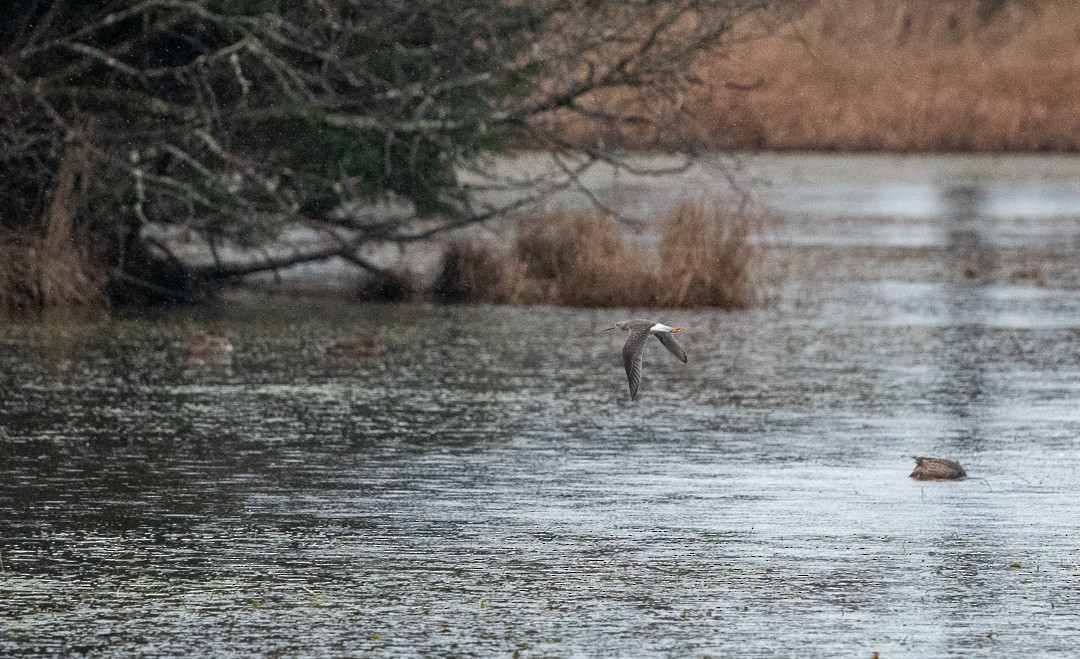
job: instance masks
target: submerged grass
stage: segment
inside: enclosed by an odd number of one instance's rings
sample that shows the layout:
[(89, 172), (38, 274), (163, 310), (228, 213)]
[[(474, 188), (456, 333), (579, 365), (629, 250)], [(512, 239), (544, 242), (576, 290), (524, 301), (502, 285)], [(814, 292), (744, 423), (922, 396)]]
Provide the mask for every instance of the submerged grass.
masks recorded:
[(546, 216), (533, 221), (508, 250), (477, 242), (457, 243), (447, 251), (435, 289), (435, 299), (442, 302), (480, 302), (506, 304), (543, 304), (579, 307), (747, 307), (757, 299), (754, 276), (760, 249), (750, 240), (762, 222), (751, 214), (687, 203), (663, 219), (657, 244), (631, 243), (615, 219), (600, 213)]

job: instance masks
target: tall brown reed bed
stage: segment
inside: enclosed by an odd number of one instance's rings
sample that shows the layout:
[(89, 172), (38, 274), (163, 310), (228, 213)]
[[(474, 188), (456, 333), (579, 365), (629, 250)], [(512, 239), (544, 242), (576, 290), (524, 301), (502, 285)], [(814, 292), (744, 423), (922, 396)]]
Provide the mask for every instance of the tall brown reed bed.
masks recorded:
[(662, 127), (650, 132), (630, 123), (624, 132), (566, 115), (548, 118), (570, 139), (582, 144), (602, 142), (632, 147), (919, 152), (1071, 151), (1080, 149), (1080, 55), (1080, 3), (1069, 0), (804, 0), (796, 18), (770, 26), (768, 16), (738, 25), (726, 46), (701, 58), (692, 74), (703, 83), (677, 103), (649, 104), (626, 91), (614, 90), (589, 100), (606, 112), (649, 115)]
[(600, 213), (577, 215), (560, 214), (535, 219), (509, 249), (476, 242), (460, 242), (448, 248), (435, 289), (435, 299), (447, 302), (481, 302), (507, 304), (543, 304), (580, 307), (702, 307), (745, 308), (758, 298), (755, 288), (759, 249), (751, 239), (760, 227), (761, 219), (746, 213), (687, 203), (663, 218), (658, 244), (631, 243), (615, 219)]
[(71, 244), (23, 237), (22, 241), (33, 241), (34, 246), (28, 250), (17, 244), (4, 244), (0, 236), (0, 315), (22, 311), (79, 308), (100, 308), (104, 303), (104, 275), (90, 263), (83, 252)]
[(90, 165), (80, 152), (73, 150), (64, 156), (41, 218), (40, 231), (34, 232), (5, 230), (0, 221), (0, 313), (28, 310), (87, 308), (99, 308), (104, 304), (106, 275), (83, 246), (84, 237), (78, 226), (79, 215), (87, 197), (85, 169)]

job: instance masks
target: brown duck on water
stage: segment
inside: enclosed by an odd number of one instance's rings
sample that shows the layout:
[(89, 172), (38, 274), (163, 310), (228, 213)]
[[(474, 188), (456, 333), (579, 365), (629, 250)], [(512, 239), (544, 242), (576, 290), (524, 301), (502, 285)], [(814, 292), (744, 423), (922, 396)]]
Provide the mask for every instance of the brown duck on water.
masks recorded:
[(909, 477), (919, 480), (952, 480), (965, 478), (967, 474), (959, 463), (949, 459), (915, 456), (916, 467)]
[(210, 361), (227, 359), (235, 349), (227, 338), (213, 335), (200, 328), (189, 328), (186, 338), (177, 344), (185, 353), (189, 359)]
[(327, 356), (334, 359), (351, 360), (359, 360), (374, 359), (383, 355), (383, 349), (376, 337), (362, 337), (360, 338), (346, 338), (337, 340), (330, 343), (324, 349)]

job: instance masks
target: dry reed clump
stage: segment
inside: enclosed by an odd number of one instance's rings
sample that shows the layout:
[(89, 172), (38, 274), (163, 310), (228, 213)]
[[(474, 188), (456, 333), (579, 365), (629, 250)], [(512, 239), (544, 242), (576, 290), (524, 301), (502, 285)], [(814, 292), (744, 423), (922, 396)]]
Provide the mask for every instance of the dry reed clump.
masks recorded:
[(516, 287), (522, 281), (515, 271), (515, 264), (489, 245), (462, 241), (451, 244), (444, 254), (441, 267), (433, 288), (433, 297), (438, 303), (519, 303)]
[(962, 1), (957, 0), (806, 0), (798, 17), (775, 28), (764, 24), (762, 14), (736, 25), (727, 43), (701, 57), (692, 74), (702, 83), (675, 103), (651, 105), (630, 90), (613, 90), (590, 97), (591, 109), (611, 113), (630, 107), (664, 129), (623, 131), (567, 115), (544, 118), (548, 125), (557, 125), (563, 136), (581, 144), (603, 143), (638, 148), (735, 148), (903, 152), (1080, 150), (1080, 45), (1075, 26), (1080, 24), (1080, 3), (1064, 0), (1029, 3), (1005, 0)]
[(33, 270), (26, 255), (27, 250), (19, 246), (17, 239), (9, 238), (9, 244), (0, 245), (0, 311), (10, 312), (31, 307), (37, 298), (34, 277), (30, 274)]
[(744, 213), (725, 213), (715, 208), (710, 210), (699, 205), (685, 204), (669, 216), (665, 224), (660, 246), (660, 258), (665, 267), (662, 273), (663, 286), (658, 295), (659, 306), (673, 307), (682, 306), (745, 308), (754, 302), (753, 275), (758, 264), (759, 248), (751, 239), (760, 228), (760, 219)]
[(537, 296), (533, 303), (581, 307), (654, 306), (657, 287), (654, 264), (645, 250), (625, 243), (614, 218), (600, 213), (575, 216), (557, 216), (533, 223), (533, 227), (519, 238), (512, 257), (525, 264), (525, 276), (530, 282), (523, 288)]
[(95, 264), (81, 242), (77, 220), (86, 198), (86, 171), (89, 165), (83, 154), (78, 149), (72, 149), (63, 157), (42, 218), (40, 234), (22, 232), (0, 235), (0, 310), (9, 312), (30, 309), (58, 309), (105, 305), (106, 275)]
[(363, 280), (358, 292), (358, 298), (363, 301), (376, 302), (406, 302), (415, 298), (418, 287), (415, 278), (408, 269), (399, 271), (393, 270), (372, 272)]
[[(84, 253), (73, 243), (58, 245), (35, 237), (8, 237), (7, 244), (0, 244), (0, 312), (12, 312), (39, 309), (61, 309), (81, 307), (99, 307), (105, 304), (104, 286), (106, 278), (102, 272), (89, 263)], [(21, 246), (29, 240), (34, 245), (29, 248)]]
[(512, 249), (498, 250), (485, 244), (457, 243), (448, 250), (435, 289), (435, 299), (444, 302), (480, 302), (510, 304), (545, 304), (580, 307), (703, 307), (744, 308), (755, 300), (753, 275), (759, 251), (750, 239), (759, 224), (752, 216), (687, 204), (675, 210), (664, 220), (657, 245), (628, 244), (614, 218), (597, 213), (582, 215), (557, 215), (538, 219), (520, 235)]

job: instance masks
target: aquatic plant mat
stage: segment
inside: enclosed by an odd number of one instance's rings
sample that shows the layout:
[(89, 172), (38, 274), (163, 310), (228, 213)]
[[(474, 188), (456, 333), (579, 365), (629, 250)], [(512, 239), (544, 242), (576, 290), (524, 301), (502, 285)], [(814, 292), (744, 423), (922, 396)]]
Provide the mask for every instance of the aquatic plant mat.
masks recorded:
[(506, 304), (542, 304), (579, 307), (690, 307), (747, 308), (757, 299), (755, 272), (760, 258), (760, 247), (752, 241), (764, 222), (760, 215), (699, 204), (683, 204), (659, 222), (657, 239), (632, 240), (634, 233), (611, 216), (598, 212), (579, 214), (555, 214), (526, 221), (511, 248), (501, 248), (488, 242), (460, 241), (448, 247), (433, 295), (440, 302), (480, 302)]

